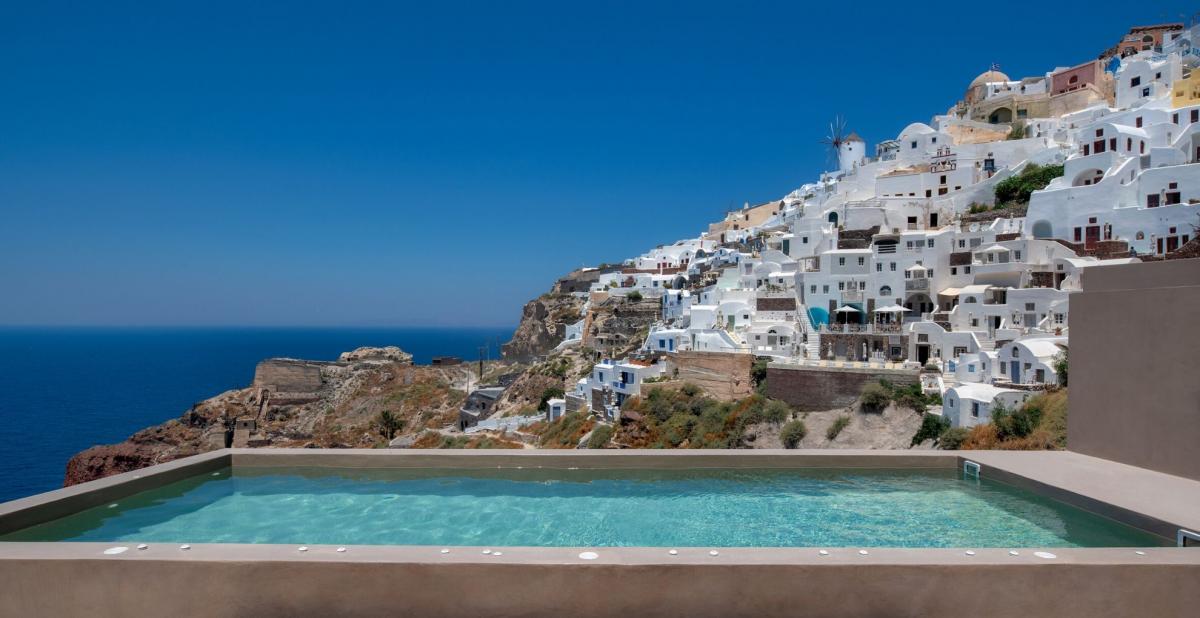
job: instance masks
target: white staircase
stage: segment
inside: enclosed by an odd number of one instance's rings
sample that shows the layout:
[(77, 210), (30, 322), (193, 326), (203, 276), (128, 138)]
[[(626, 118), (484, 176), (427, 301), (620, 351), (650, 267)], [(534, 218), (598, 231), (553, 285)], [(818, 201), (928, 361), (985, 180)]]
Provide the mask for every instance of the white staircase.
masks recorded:
[(807, 340), (805, 346), (805, 358), (811, 360), (818, 360), (820, 349), (820, 334), (813, 326), (809, 317), (806, 305), (801, 304), (798, 309), (799, 319), (801, 323), (803, 332), (807, 334)]

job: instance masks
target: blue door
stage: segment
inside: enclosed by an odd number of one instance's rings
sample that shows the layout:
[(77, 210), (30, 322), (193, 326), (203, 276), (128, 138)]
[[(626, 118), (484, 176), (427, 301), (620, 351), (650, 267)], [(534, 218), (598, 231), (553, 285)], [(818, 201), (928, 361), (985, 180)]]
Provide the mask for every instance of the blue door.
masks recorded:
[(667, 340), (668, 346), (668, 351), (669, 351), (673, 352), (674, 348), (674, 344), (673, 339), (669, 339)]
[(1011, 374), (1012, 383), (1017, 384), (1021, 383), (1020, 376), (1020, 362), (1015, 360), (1010, 362)]

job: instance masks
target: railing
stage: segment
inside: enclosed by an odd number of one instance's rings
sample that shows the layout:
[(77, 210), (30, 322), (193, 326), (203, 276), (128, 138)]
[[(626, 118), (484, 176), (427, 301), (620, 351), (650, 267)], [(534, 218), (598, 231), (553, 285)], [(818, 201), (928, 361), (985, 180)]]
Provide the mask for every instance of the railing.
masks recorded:
[(841, 291), (841, 298), (843, 302), (861, 302), (863, 295), (863, 291), (856, 289), (849, 289)]
[(872, 323), (863, 324), (851, 323), (842, 324), (832, 323), (822, 325), (819, 332), (824, 333), (848, 333), (871, 334), (898, 334), (902, 332), (902, 324)]
[(905, 291), (928, 291), (929, 287), (929, 282), (927, 278), (917, 278), (915, 279), (909, 279), (905, 281)]

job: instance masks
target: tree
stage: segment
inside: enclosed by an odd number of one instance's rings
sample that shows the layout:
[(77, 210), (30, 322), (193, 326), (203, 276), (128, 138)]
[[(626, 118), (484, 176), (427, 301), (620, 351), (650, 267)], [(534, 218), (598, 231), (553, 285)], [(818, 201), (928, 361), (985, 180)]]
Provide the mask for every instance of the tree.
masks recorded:
[(385, 409), (379, 413), (374, 422), (376, 428), (382, 437), (390, 441), (394, 438), (396, 433), (404, 428), (405, 421), (394, 414), (391, 410)]

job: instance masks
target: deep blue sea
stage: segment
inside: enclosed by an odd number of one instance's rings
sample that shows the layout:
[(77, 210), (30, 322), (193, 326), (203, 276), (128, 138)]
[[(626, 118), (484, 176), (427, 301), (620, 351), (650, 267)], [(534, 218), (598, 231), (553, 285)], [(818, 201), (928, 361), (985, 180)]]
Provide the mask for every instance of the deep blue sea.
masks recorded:
[(66, 464), (70, 456), (92, 445), (119, 442), (138, 430), (182, 415), (191, 404), (230, 389), (249, 385), (258, 360), (280, 356), (319, 360), (335, 360), (339, 353), (363, 346), (395, 345), (414, 355), (416, 363), (428, 363), (433, 355), (449, 355), (476, 360), (480, 346), (489, 345), (491, 358), (498, 357), (499, 344), (511, 337), (512, 327), (471, 329), (349, 328), (339, 329), (283, 328), (0, 328), (0, 463), (0, 502), (61, 487)]

